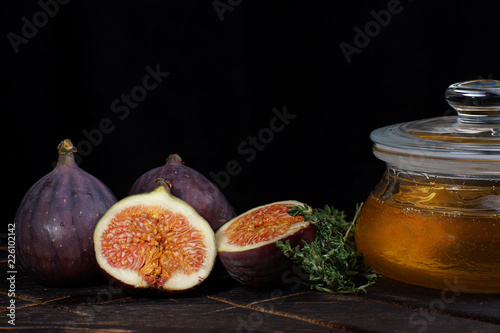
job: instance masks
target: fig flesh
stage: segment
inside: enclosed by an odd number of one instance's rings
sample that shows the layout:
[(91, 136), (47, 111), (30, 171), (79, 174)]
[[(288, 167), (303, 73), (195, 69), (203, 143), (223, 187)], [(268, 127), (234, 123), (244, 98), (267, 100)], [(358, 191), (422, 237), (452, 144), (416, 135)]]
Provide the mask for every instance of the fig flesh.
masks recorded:
[(246, 285), (257, 288), (270, 288), (279, 285), (286, 284), (288, 278), (286, 274), (292, 267), (292, 263), (276, 245), (277, 241), (289, 241), (292, 247), (303, 245), (303, 241), (310, 243), (314, 240), (314, 232), (313, 225), (309, 222), (305, 222), (302, 216), (290, 216), (287, 212), (289, 206), (304, 205), (297, 201), (290, 200), (272, 203), (254, 208), (234, 218), (223, 225), (216, 233), (219, 258), (231, 277)]
[(115, 196), (102, 182), (77, 166), (73, 154), (76, 150), (70, 140), (66, 139), (58, 145), (59, 158), (55, 168), (32, 186), (27, 193), (21, 203), (15, 216), (16, 236), (16, 257), (21, 269), (38, 279), (43, 284), (55, 286), (76, 286), (89, 283), (102, 277), (95, 258), (92, 236), (97, 221), (116, 200)]
[(208, 222), (195, 211), (190, 205), (170, 194), (166, 185), (160, 185), (153, 191), (124, 198), (111, 207), (99, 221), (94, 231), (94, 242), (97, 261), (105, 275), (121, 283), (130, 291), (156, 291), (176, 293), (194, 288), (208, 277), (214, 265), (216, 257), (216, 246), (214, 233)]
[(164, 179), (171, 184), (171, 194), (183, 200), (193, 207), (202, 217), (206, 219), (215, 231), (226, 222), (236, 216), (233, 208), (225, 196), (215, 185), (199, 172), (185, 165), (179, 155), (173, 154), (168, 157), (164, 166), (155, 168), (145, 173), (138, 178), (129, 191), (129, 195), (144, 193), (149, 192), (156, 188), (156, 179), (160, 178)]

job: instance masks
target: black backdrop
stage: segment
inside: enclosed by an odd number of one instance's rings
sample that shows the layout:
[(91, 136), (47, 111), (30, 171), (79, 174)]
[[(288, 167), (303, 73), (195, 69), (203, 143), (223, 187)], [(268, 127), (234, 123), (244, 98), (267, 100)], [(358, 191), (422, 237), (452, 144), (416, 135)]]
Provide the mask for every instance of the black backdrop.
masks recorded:
[(372, 156), (369, 134), (375, 128), (394, 123), (450, 114), (443, 96), (447, 86), (453, 82), (499, 76), (500, 21), (496, 2), (416, 1), (256, 1), (238, 0), (114, 1), (52, 0), (28, 1), (6, 0), (1, 5), (2, 146), (6, 223), (11, 222), (25, 193), (34, 182), (50, 171), (57, 156), (56, 145), (65, 138), (70, 138), (80, 149), (80, 166), (106, 184), (121, 199), (138, 176), (149, 169), (162, 165), (169, 154), (178, 153), (188, 165), (198, 170), (218, 184), (239, 213), (260, 204), (287, 199), (297, 199), (314, 206), (333, 205), (352, 214), (356, 203), (365, 199), (382, 174), (385, 164)]

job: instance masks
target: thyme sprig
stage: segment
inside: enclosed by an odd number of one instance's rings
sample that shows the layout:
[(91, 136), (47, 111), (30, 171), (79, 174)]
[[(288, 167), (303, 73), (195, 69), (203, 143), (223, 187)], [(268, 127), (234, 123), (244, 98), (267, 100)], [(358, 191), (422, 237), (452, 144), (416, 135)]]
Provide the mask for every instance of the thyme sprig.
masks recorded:
[(292, 216), (303, 216), (306, 221), (311, 221), (315, 227), (315, 239), (310, 245), (303, 241), (303, 245), (292, 248), (289, 241), (284, 242), (278, 241), (277, 245), (283, 253), (302, 269), (310, 277), (304, 283), (312, 289), (338, 294), (359, 293), (366, 292), (367, 288), (375, 283), (382, 276), (372, 272), (371, 268), (366, 265), (361, 254), (356, 251), (354, 239), (354, 230), (356, 221), (362, 206), (362, 204), (356, 206), (356, 213), (353, 221), (347, 221), (345, 213), (327, 205), (322, 209), (312, 210), (306, 205), (289, 206), (288, 214)]

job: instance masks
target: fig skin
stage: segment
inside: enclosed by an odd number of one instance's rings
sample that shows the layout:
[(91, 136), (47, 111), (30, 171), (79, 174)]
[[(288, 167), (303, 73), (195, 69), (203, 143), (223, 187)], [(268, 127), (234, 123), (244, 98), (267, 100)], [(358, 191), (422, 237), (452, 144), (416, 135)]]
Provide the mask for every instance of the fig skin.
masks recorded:
[(58, 146), (59, 158), (54, 169), (34, 184), (29, 190), (22, 201), (15, 216), (16, 236), (16, 259), (21, 269), (34, 277), (42, 284), (53, 286), (79, 286), (94, 283), (102, 279), (95, 257), (92, 237), (94, 228), (97, 222), (110, 206), (116, 202), (116, 197), (100, 180), (79, 168), (75, 162), (73, 154), (76, 150), (70, 140), (65, 140)]
[[(285, 273), (291, 270), (293, 264), (273, 242), (250, 250), (238, 252), (219, 252), (218, 255), (222, 263), (231, 277), (243, 284), (258, 289), (268, 289), (285, 285), (291, 282), (285, 277)], [(276, 239), (285, 242), (289, 239), (292, 248), (298, 245), (303, 245), (302, 239), (309, 244), (314, 240), (314, 228), (312, 224), (285, 238)]]
[(221, 191), (209, 180), (199, 172), (189, 167), (184, 165), (180, 156), (176, 154), (172, 154), (167, 158), (165, 166), (155, 168), (145, 173), (139, 177), (129, 190), (128, 194), (131, 195), (149, 192), (157, 188), (156, 179), (161, 178), (166, 180), (171, 186), (170, 193), (175, 196), (183, 200), (193, 207), (204, 219), (208, 221), (214, 231), (218, 230), (223, 224), (236, 216), (235, 212), (230, 203)]

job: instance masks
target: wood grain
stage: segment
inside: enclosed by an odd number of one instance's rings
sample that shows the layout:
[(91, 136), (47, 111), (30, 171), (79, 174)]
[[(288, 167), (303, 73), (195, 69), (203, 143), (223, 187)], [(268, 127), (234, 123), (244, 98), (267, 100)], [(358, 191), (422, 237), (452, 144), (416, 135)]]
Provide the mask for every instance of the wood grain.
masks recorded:
[[(433, 332), (500, 332), (500, 295), (469, 294), (454, 290), (435, 290), (408, 285), (384, 277), (364, 295), (337, 295), (313, 291), (296, 287), (288, 289), (258, 290), (247, 288), (227, 277), (207, 281), (194, 291), (181, 296), (150, 297), (131, 295), (105, 280), (95, 286), (72, 288), (56, 288), (43, 286), (21, 272), (16, 273), (15, 297), (9, 297), (9, 287), (6, 261), (0, 263), (2, 285), (0, 291), (1, 328), (13, 332), (153, 332), (267, 332)], [(11, 299), (15, 299), (15, 327), (8, 323), (9, 306)]]

